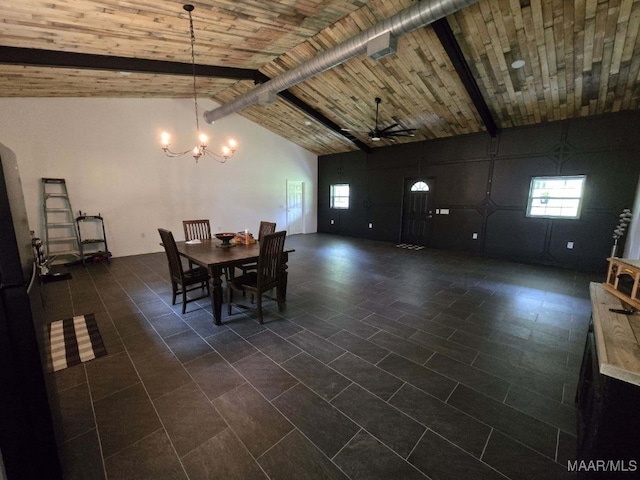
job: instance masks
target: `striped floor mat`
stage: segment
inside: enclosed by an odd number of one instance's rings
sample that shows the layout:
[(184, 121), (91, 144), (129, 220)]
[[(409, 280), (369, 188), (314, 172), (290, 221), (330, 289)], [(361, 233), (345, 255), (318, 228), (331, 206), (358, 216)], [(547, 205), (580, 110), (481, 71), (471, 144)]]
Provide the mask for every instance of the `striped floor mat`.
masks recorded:
[(401, 248), (413, 250), (421, 250), (427, 248), (424, 246), (408, 244), (403, 244), (405, 243), (401, 244), (397, 244), (396, 246), (397, 248)]
[(90, 314), (52, 322), (49, 326), (49, 336), (52, 370), (55, 372), (107, 354), (94, 315)]

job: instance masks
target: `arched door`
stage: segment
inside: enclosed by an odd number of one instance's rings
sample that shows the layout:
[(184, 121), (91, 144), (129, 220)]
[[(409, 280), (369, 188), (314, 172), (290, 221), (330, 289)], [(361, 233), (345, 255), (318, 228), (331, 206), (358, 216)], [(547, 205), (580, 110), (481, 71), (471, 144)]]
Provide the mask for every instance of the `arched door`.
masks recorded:
[(428, 246), (430, 242), (430, 236), (432, 228), (432, 224), (433, 210), (432, 206), (433, 200), (433, 188), (435, 184), (435, 179), (431, 178), (422, 178), (420, 179), (406, 179), (404, 189), (401, 242), (408, 244)]

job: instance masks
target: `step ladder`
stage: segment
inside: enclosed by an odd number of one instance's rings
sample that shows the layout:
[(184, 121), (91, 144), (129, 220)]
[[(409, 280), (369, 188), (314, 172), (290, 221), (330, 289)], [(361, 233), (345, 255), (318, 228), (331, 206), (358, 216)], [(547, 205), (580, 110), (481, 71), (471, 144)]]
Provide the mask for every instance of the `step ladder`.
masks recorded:
[(42, 190), (44, 221), (44, 237), (47, 254), (47, 262), (50, 266), (56, 259), (67, 257), (75, 257), (75, 261), (81, 257), (75, 219), (68, 194), (65, 179), (42, 178)]

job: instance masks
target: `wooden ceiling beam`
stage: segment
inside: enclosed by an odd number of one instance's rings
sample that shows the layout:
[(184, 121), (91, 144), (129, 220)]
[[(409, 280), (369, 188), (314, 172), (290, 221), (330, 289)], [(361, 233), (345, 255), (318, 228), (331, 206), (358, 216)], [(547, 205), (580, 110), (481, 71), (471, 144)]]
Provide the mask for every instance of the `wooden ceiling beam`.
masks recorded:
[(445, 50), (451, 61), (484, 124), (487, 131), (491, 137), (497, 137), (499, 130), (488, 106), (480, 90), (476, 81), (446, 18), (443, 18), (436, 21), (431, 24), (440, 42)]
[[(289, 90), (285, 90), (278, 93), (279, 96), (323, 125), (347, 139), (356, 145), (361, 150), (370, 154), (371, 148), (367, 145), (348, 132), (342, 130), (340, 126), (327, 117), (293, 94)], [(270, 80), (269, 76), (259, 73), (258, 83), (263, 83)]]
[[(113, 56), (88, 54), (4, 46), (0, 46), (0, 64), (5, 64), (67, 68), (135, 72), (140, 73), (176, 75), (193, 75), (193, 64), (187, 63)], [(240, 80), (256, 80), (259, 72), (253, 69), (226, 67), (196, 64), (195, 68), (196, 76)]]
[[(4, 64), (64, 68), (73, 68), (93, 70), (123, 71), (141, 73), (175, 75), (193, 75), (193, 65), (186, 63), (78, 53), (25, 48), (0, 46), (0, 64)], [(221, 78), (239, 80), (252, 80), (257, 83), (267, 82), (270, 78), (254, 69), (225, 67), (196, 64), (195, 73), (199, 77)], [(349, 133), (341, 130), (340, 126), (298, 98), (290, 92), (285, 90), (278, 95), (326, 127), (346, 138), (363, 151), (370, 152), (370, 147)]]

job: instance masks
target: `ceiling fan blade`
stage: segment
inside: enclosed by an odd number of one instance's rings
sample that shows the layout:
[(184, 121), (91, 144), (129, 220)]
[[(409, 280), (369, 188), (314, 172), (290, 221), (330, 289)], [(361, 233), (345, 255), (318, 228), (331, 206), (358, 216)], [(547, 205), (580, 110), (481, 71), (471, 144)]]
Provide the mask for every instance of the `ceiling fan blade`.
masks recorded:
[[(393, 140), (393, 137), (414, 137), (416, 129), (411, 128), (392, 130), (401, 126), (397, 122), (382, 128), (378, 128), (378, 120), (379, 106), (382, 101), (379, 97), (375, 97), (376, 109), (375, 126), (367, 132), (361, 132), (364, 133), (368, 133), (368, 135), (371, 140), (376, 142), (384, 138)], [(341, 129), (348, 131), (353, 131), (355, 130)]]
[(379, 130), (379, 132), (386, 132), (386, 131), (396, 127), (400, 125), (396, 123), (393, 124)]
[(401, 130), (392, 131), (388, 132), (385, 132), (384, 135), (389, 137), (396, 136), (412, 137), (416, 135), (414, 133), (416, 129), (403, 129)]
[(370, 131), (354, 130), (356, 129), (346, 128), (341, 128), (340, 130), (343, 132), (354, 133), (363, 134), (370, 133)]

